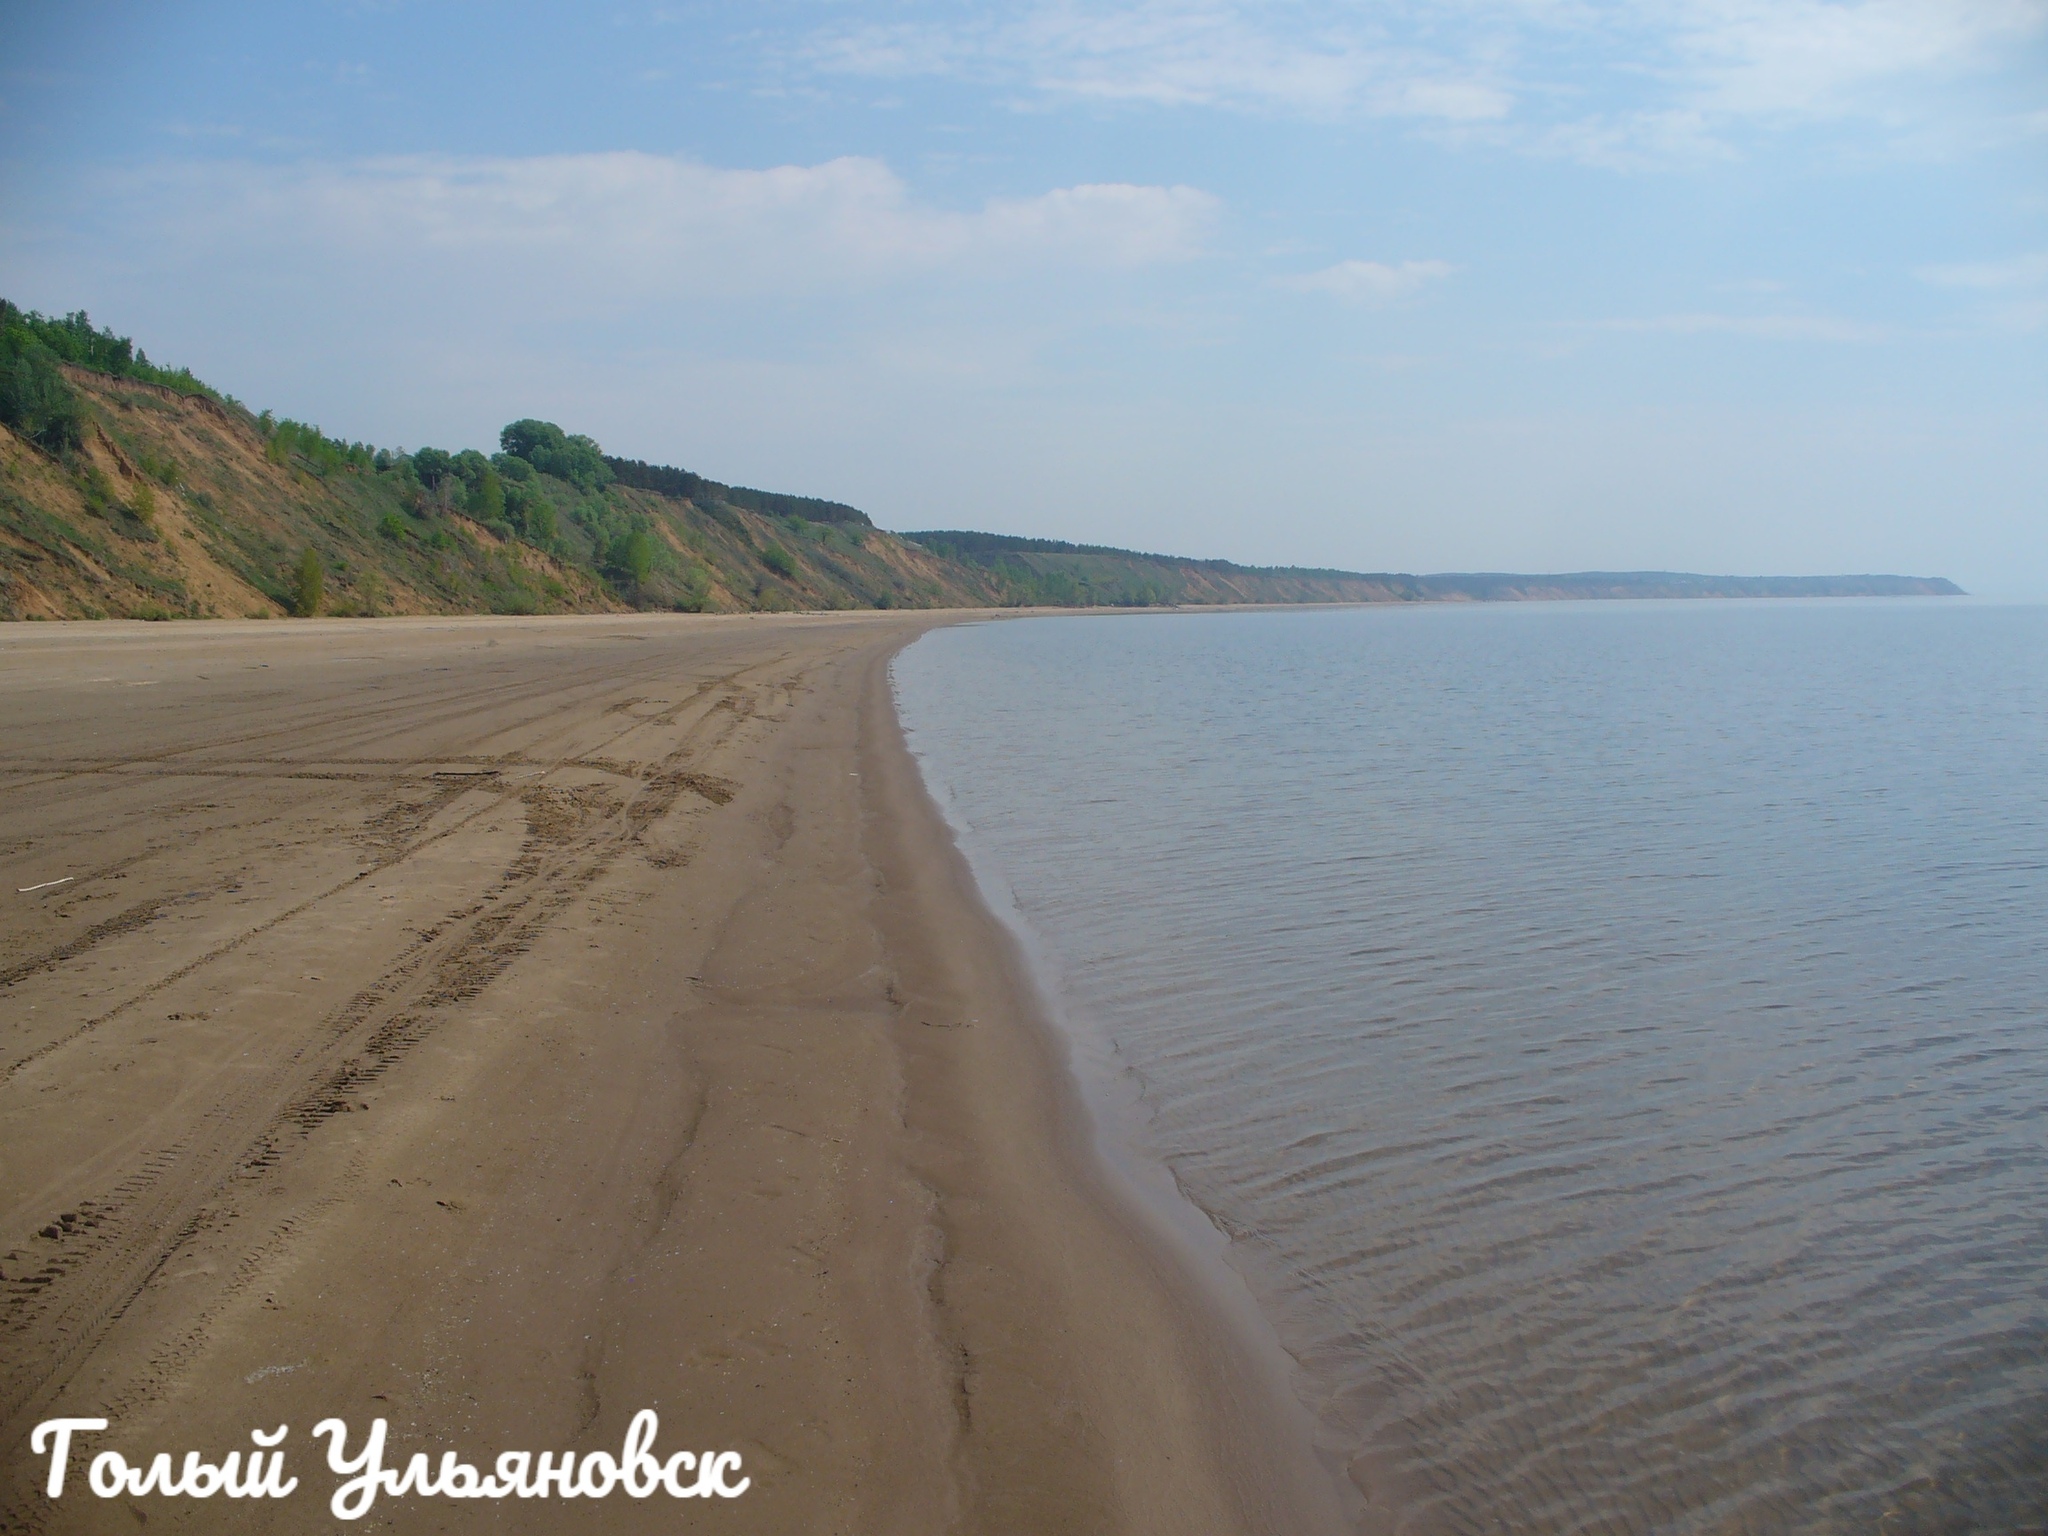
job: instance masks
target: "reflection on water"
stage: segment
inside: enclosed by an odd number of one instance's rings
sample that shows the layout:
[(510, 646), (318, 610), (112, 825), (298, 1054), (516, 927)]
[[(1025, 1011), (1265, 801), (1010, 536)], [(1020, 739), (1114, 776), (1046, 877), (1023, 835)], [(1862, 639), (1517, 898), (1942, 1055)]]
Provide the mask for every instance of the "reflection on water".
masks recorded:
[(1218, 1224), (1304, 1372), (1304, 1390), (1357, 1477), (1393, 1505), (1389, 1529), (1418, 1532), (1997, 1532), (2048, 1525), (2048, 609), (1868, 602), (1485, 607), (1037, 620), (934, 632), (898, 659), (898, 689), (914, 749), (1042, 945), (1072, 1021), (1105, 1037), (1145, 1091), (1144, 1141)]

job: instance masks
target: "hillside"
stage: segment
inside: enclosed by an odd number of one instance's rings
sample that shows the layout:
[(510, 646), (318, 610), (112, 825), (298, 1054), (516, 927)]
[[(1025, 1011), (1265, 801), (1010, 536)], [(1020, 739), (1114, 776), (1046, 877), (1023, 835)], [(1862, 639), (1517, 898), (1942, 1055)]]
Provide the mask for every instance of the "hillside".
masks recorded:
[(1668, 572), (1597, 572), (1543, 575), (1485, 573), (1416, 575), (1286, 567), (1248, 567), (1221, 560), (1199, 561), (1105, 547), (957, 530), (904, 533), (902, 537), (929, 551), (984, 573), (1009, 603), (1083, 605), (1546, 600), (1640, 598), (1961, 595), (1961, 589), (1946, 579), (1877, 575), (1802, 577), (1711, 576)]
[(1958, 590), (1945, 580), (1895, 577), (1721, 578), (1668, 573), (1427, 576), (1259, 567), (962, 531), (892, 535), (848, 504), (725, 484), (673, 467), (606, 455), (595, 441), (532, 418), (507, 425), (495, 454), (425, 448), (398, 454), (249, 410), (180, 369), (167, 369), (79, 313), (55, 320), (0, 303), (0, 619), (577, 612), (653, 609), (730, 612), (864, 607), (1135, 606), (1659, 596), (1931, 594)]
[(1429, 575), (1415, 579), (1424, 596), (1432, 599), (1488, 601), (1682, 598), (1775, 598), (1905, 596), (1963, 596), (1964, 590), (1948, 579), (1875, 574), (1801, 577), (1751, 577), (1650, 571), (1646, 572), (1589, 572), (1531, 576), (1499, 573)]
[(105, 372), (58, 357), (45, 362), (44, 395), (54, 381), (69, 399), (39, 415), (13, 410), (14, 426), (0, 424), (0, 618), (272, 616), (315, 609), (334, 614), (587, 612), (639, 608), (723, 611), (986, 605), (995, 599), (988, 580), (877, 530), (853, 508), (725, 486), (692, 476), (694, 500), (633, 484), (636, 468), (542, 422), (515, 422), (506, 433), (526, 455), (424, 450), (400, 456), (329, 438), (311, 426), (259, 416), (189, 379)]
[(918, 547), (982, 575), (1009, 604), (1059, 606), (1147, 606), (1173, 604), (1275, 603), (1279, 604), (1414, 601), (1425, 596), (1412, 577), (1302, 568), (1254, 568), (1219, 560), (1194, 560), (1104, 547), (956, 530), (907, 533), (901, 536)]

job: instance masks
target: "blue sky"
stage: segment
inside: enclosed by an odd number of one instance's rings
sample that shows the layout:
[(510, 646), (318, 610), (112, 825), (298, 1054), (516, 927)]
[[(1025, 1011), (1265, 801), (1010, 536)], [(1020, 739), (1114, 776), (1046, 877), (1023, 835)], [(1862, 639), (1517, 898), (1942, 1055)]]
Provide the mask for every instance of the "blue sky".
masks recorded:
[(1986, 593), (2048, 596), (2048, 0), (1269, 0), (543, 6), (452, 3), (0, 6), (0, 293), (31, 308), (88, 311), (249, 402), (385, 445), (489, 446), (505, 420), (543, 414), (625, 453), (740, 482), (853, 500), (890, 527), (971, 526), (1267, 562), (1410, 570), (1640, 568), (1944, 573)]

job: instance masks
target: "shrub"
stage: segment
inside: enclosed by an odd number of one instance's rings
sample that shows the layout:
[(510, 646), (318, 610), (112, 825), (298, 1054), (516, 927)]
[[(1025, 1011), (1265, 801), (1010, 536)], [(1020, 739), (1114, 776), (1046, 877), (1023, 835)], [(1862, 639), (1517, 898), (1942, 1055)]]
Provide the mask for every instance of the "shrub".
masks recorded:
[(760, 556), (763, 565), (773, 572), (785, 578), (794, 578), (797, 568), (794, 558), (788, 551), (778, 544), (771, 543), (763, 547)]
[(377, 532), (386, 539), (394, 541), (404, 540), (409, 531), (407, 525), (403, 518), (395, 512), (387, 511), (380, 519), (377, 525)]
[(294, 610), (300, 617), (311, 617), (319, 612), (324, 592), (324, 567), (318, 552), (309, 546), (302, 554), (296, 570), (294, 597)]
[(146, 480), (137, 484), (130, 498), (130, 507), (137, 518), (146, 523), (154, 523), (157, 511), (157, 503), (153, 488)]
[(88, 511), (99, 516), (106, 516), (115, 504), (113, 489), (103, 472), (96, 466), (86, 463), (79, 475), (79, 484)]
[(692, 562), (681, 578), (681, 592), (676, 601), (675, 607), (680, 611), (701, 612), (708, 603), (712, 581), (710, 570), (700, 562)]
[(628, 581), (636, 587), (646, 582), (653, 570), (658, 552), (658, 546), (653, 536), (644, 529), (635, 529), (614, 537), (606, 547), (605, 563), (615, 578)]

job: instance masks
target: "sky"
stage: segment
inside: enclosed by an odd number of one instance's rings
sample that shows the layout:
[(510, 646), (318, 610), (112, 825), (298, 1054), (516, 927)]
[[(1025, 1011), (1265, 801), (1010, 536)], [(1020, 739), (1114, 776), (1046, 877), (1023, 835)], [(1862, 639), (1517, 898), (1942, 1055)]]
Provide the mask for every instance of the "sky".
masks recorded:
[(892, 529), (972, 527), (1236, 560), (1401, 571), (1679, 569), (1733, 574), (1942, 573), (1987, 596), (2048, 596), (2048, 0), (899, 0), (568, 6), (452, 0), (279, 4), (0, 4), (0, 296), (49, 313), (79, 309), (250, 404), (383, 446), (492, 447), (507, 420), (539, 415), (631, 455), (733, 482), (854, 502)]

